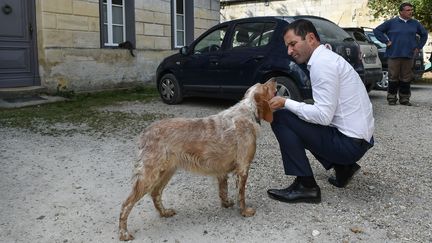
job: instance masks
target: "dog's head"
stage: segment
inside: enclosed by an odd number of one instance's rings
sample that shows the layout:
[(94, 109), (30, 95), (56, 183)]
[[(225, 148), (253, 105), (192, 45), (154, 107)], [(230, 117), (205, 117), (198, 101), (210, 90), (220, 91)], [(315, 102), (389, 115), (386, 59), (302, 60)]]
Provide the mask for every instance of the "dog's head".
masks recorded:
[(260, 119), (262, 119), (270, 123), (273, 121), (273, 114), (272, 110), (269, 105), (268, 101), (274, 97), (276, 92), (276, 81), (273, 77), (263, 84), (259, 83), (258, 83), (253, 86), (248, 90), (247, 94), (250, 93), (255, 101), (257, 107), (258, 117)]

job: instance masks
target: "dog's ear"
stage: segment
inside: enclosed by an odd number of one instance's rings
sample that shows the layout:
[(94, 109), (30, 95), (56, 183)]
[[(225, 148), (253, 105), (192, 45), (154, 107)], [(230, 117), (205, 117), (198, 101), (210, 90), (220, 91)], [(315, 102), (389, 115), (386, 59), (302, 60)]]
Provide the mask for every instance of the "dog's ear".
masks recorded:
[(270, 123), (273, 121), (273, 113), (267, 100), (264, 99), (264, 95), (257, 93), (256, 93), (254, 97), (257, 105), (257, 107), (259, 119), (262, 119)]
[(273, 119), (273, 113), (272, 109), (271, 109), (269, 104), (268, 101), (264, 100), (263, 101), (263, 119), (268, 122), (271, 123), (272, 123)]

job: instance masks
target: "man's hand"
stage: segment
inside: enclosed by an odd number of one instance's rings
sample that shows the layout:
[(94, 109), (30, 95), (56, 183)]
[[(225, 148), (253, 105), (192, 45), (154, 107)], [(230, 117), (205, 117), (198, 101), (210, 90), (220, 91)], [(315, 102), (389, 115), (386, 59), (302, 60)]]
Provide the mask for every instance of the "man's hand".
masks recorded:
[(416, 57), (419, 52), (419, 50), (420, 49), (416, 48), (414, 50), (414, 59)]
[(280, 96), (277, 96), (273, 97), (270, 101), (269, 99), (269, 104), (271, 109), (275, 110), (279, 108), (283, 108), (285, 105), (285, 103), (286, 99)]
[(392, 44), (393, 43), (389, 40), (386, 44), (387, 47), (390, 47)]

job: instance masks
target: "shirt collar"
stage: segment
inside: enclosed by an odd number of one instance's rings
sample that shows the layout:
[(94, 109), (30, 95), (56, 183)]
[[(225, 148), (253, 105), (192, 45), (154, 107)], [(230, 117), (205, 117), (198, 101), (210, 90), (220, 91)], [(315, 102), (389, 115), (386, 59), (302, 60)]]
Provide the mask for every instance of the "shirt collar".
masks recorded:
[(316, 59), (317, 59), (321, 52), (326, 49), (324, 46), (325, 45), (320, 44), (313, 52), (307, 64), (307, 69), (310, 70), (310, 68), (315, 60)]
[(399, 19), (405, 22), (405, 23), (409, 21), (409, 18), (408, 20), (404, 19), (403, 18), (399, 16)]

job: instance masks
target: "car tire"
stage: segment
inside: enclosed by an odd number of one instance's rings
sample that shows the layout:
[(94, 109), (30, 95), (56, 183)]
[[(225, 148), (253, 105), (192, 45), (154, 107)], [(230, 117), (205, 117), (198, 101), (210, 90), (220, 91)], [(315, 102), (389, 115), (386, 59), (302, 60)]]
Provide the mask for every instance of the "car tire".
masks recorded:
[(163, 102), (170, 105), (176, 104), (180, 103), (183, 99), (182, 91), (176, 77), (172, 74), (166, 74), (162, 76), (162, 77), (158, 82), (158, 91)]
[(374, 88), (377, 90), (387, 90), (388, 86), (388, 73), (387, 71), (383, 71), (383, 76), (381, 80), (376, 83)]
[(275, 77), (277, 84), (277, 95), (280, 96), (294, 100), (298, 101), (302, 101), (302, 97), (301, 97), (299, 89), (296, 85), (293, 80), (287, 77), (280, 76), (282, 77)]

